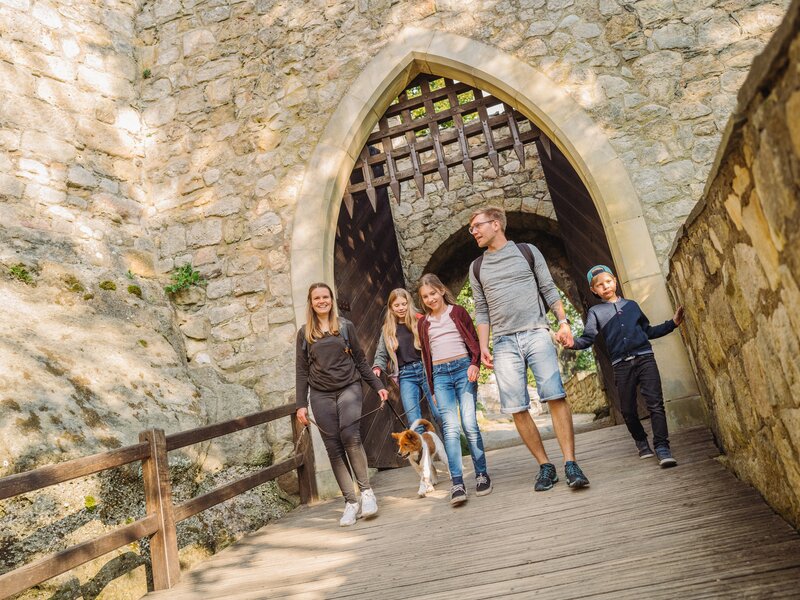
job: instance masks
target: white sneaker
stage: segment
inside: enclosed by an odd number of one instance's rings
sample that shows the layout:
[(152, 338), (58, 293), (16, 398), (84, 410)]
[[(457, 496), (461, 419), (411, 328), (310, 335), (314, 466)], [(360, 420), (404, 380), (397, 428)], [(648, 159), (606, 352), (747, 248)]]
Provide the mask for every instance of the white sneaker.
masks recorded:
[(345, 507), (344, 512), (340, 520), (339, 525), (343, 527), (350, 526), (355, 524), (357, 519), (357, 515), (359, 511), (359, 506), (358, 502), (352, 503), (347, 502)]
[(376, 515), (378, 511), (377, 501), (374, 493), (372, 489), (368, 489), (361, 492), (361, 516), (368, 517)]

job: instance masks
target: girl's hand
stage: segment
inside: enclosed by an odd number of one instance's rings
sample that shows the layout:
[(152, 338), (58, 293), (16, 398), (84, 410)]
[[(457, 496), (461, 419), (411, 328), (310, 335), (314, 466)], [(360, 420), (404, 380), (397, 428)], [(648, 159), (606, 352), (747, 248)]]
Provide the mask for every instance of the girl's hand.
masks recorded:
[(477, 381), (479, 373), (479, 367), (474, 365), (470, 365), (467, 372), (469, 382), (473, 382)]
[(307, 416), (308, 412), (308, 408), (299, 408), (296, 412), (296, 416), (299, 421), (305, 426), (309, 426), (309, 421)]
[(380, 397), (381, 398), (381, 402), (383, 403), (387, 401), (389, 396), (388, 390), (384, 389), (382, 389), (378, 391), (379, 398)]
[(380, 377), (381, 373), (381, 369), (378, 367), (373, 367), (373, 369), (372, 370), (376, 377)]
[(673, 317), (673, 321), (677, 327), (683, 322), (685, 316), (685, 312), (683, 306), (679, 306), (675, 313)]

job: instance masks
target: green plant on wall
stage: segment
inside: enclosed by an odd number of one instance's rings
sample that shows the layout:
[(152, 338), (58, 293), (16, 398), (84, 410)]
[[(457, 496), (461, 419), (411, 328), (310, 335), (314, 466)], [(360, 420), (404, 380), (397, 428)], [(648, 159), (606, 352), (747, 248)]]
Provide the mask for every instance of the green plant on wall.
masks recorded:
[(179, 267), (172, 273), (171, 278), (172, 283), (164, 288), (166, 293), (170, 294), (174, 294), (182, 290), (187, 289), (192, 286), (203, 286), (207, 283), (200, 273), (193, 268), (189, 263)]
[(33, 284), (33, 278), (32, 276), (23, 263), (19, 263), (9, 268), (9, 274), (14, 278), (21, 282), (25, 283), (29, 285)]

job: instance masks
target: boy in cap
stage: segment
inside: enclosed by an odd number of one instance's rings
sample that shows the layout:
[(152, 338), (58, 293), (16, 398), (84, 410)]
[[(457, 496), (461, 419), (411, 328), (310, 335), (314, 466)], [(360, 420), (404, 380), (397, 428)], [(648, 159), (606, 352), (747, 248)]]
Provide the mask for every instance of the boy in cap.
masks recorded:
[(592, 345), (597, 335), (602, 335), (610, 353), (622, 412), (626, 425), (635, 442), (640, 458), (649, 458), (654, 455), (637, 413), (637, 386), (644, 398), (650, 415), (655, 453), (661, 467), (666, 468), (678, 465), (670, 451), (666, 416), (664, 407), (660, 375), (649, 340), (669, 334), (681, 324), (684, 318), (684, 308), (679, 306), (672, 319), (653, 327), (636, 302), (617, 296), (617, 280), (610, 268), (604, 265), (597, 265), (588, 270), (587, 277), (592, 293), (603, 301), (589, 309), (583, 335), (564, 346), (574, 350), (585, 349)]

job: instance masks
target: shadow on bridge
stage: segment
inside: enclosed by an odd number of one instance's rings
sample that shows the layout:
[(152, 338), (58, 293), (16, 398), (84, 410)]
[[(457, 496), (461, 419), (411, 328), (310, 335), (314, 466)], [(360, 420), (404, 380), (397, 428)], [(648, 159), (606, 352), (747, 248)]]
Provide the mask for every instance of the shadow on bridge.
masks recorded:
[[(432, 497), (416, 498), (417, 481), (411, 468), (380, 472), (373, 480), (382, 511), (378, 517), (345, 529), (338, 527), (341, 499), (304, 507), (250, 535), (186, 574), (178, 587), (146, 596), (171, 600), (225, 598), (453, 598), (533, 597), (540, 598), (733, 598), (796, 597), (800, 571), (800, 535), (769, 508), (755, 490), (733, 477), (717, 460), (718, 452), (706, 428), (690, 429), (673, 435), (673, 450), (680, 466), (662, 471), (653, 459), (639, 460), (624, 426), (581, 433), (576, 440), (580, 461), (592, 484), (587, 490), (571, 491), (562, 479), (551, 492), (533, 493), (534, 462), (523, 446), (489, 452), (488, 460), (495, 487), (491, 495), (478, 498), (472, 493), (467, 504), (454, 510), (447, 502), (447, 485), (442, 483)], [(548, 454), (559, 457), (556, 441), (545, 442)]]

